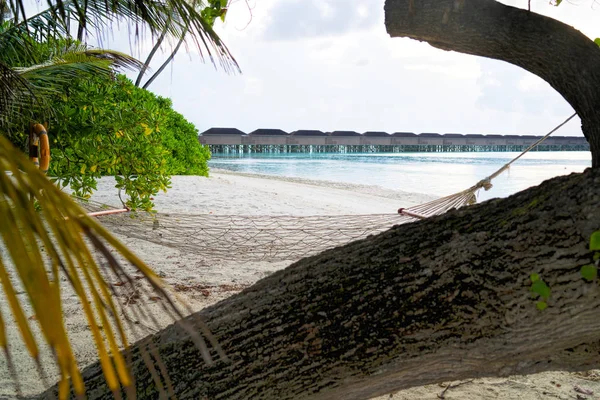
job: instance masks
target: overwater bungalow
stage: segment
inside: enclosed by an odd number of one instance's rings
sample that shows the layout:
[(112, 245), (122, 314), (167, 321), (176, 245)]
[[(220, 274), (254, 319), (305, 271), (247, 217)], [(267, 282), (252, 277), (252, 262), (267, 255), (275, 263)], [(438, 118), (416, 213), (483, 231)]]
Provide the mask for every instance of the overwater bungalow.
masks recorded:
[(249, 134), (249, 135), (260, 136), (285, 136), (289, 135), (288, 133), (280, 129), (264, 129), (260, 128), (262, 129), (257, 129)]
[(201, 135), (246, 135), (246, 133), (241, 131), (241, 130), (234, 128), (217, 127), (213, 127), (201, 133)]
[(392, 134), (392, 136), (397, 137), (415, 137), (418, 135), (412, 132), (396, 132)]
[(368, 137), (387, 137), (391, 136), (386, 132), (378, 131), (368, 131), (363, 133), (363, 136)]
[(334, 131), (329, 133), (330, 136), (339, 136), (352, 137), (361, 136), (361, 134), (357, 132), (353, 131)]
[(321, 131), (317, 130), (298, 130), (291, 133), (292, 136), (327, 136), (327, 134)]

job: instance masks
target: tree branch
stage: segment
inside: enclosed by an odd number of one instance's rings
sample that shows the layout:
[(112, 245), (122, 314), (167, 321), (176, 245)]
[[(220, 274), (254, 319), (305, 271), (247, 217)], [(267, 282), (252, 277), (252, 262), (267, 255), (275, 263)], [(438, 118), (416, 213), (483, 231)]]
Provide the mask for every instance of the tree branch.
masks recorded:
[(406, 37), (427, 42), (437, 48), (501, 60), (521, 67), (545, 80), (565, 98), (581, 118), (583, 132), (591, 146), (594, 167), (600, 167), (600, 48), (590, 39), (574, 28), (556, 20), (535, 13), (505, 5), (493, 0), (385, 0), (385, 25), (391, 37)]

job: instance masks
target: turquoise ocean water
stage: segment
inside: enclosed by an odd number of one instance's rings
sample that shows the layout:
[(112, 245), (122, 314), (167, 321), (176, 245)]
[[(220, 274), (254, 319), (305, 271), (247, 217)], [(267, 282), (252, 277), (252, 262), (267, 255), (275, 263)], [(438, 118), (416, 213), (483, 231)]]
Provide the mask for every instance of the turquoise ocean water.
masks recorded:
[[(483, 152), (479, 153), (393, 153), (343, 154), (333, 153), (255, 154), (232, 155), (214, 154), (209, 167), (240, 172), (269, 175), (378, 186), (388, 189), (442, 196), (454, 193), (467, 188), (491, 174), (519, 154), (506, 152)], [(591, 165), (590, 152), (530, 152), (513, 164), (510, 169), (493, 182), (494, 187), (488, 192), (480, 191), (479, 196), (480, 201), (495, 197), (505, 197), (516, 192), (538, 184), (549, 178), (574, 172), (581, 172)]]

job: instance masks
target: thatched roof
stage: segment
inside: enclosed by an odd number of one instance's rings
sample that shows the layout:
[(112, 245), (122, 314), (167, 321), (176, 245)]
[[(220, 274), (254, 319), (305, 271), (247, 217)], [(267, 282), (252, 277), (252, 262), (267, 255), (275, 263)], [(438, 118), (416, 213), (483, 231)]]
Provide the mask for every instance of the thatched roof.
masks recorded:
[(334, 131), (329, 134), (332, 136), (361, 136), (360, 133), (353, 131)]
[(288, 135), (288, 133), (280, 129), (266, 129), (260, 128), (262, 129), (258, 129), (248, 134), (251, 135), (272, 136), (283, 136)]
[(410, 132), (396, 132), (392, 134), (392, 136), (397, 137), (414, 137), (418, 136), (414, 133)]
[(390, 136), (387, 132), (377, 131), (366, 131), (368, 132), (364, 132), (363, 135), (369, 137), (386, 137)]
[(235, 128), (215, 128), (213, 127), (200, 134), (203, 135), (245, 135), (247, 134)]
[(292, 132), (291, 135), (300, 136), (327, 136), (327, 134), (321, 131), (317, 130), (299, 130)]
[(442, 135), (438, 133), (422, 133), (418, 135), (421, 137), (441, 137)]

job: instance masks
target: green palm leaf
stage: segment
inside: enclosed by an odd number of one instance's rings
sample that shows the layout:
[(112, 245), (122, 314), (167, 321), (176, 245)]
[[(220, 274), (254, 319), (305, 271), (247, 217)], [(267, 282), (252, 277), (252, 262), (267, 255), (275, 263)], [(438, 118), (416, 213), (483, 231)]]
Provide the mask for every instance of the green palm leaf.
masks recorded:
[[(141, 62), (127, 54), (111, 50), (99, 49), (92, 49), (80, 44), (72, 44), (68, 46), (59, 45), (52, 51), (50, 59), (43, 63), (24, 67), (9, 68), (0, 66), (0, 126), (8, 124), (10, 120), (35, 119), (35, 115), (46, 114), (53, 112), (49, 106), (51, 102), (49, 96), (55, 93), (61, 92), (71, 79), (87, 74), (109, 74), (115, 69), (141, 69)], [(30, 65), (32, 60), (23, 57), (24, 63)]]
[(53, 90), (55, 86), (59, 85), (61, 90), (63, 84), (72, 78), (85, 74), (93, 74), (97, 73), (106, 74), (110, 73), (114, 69), (139, 69), (142, 65), (140, 61), (124, 53), (111, 50), (99, 49), (90, 49), (83, 45), (76, 44), (59, 49), (47, 62), (40, 64), (22, 68), (14, 68), (15, 72), (28, 81), (30, 85), (36, 87), (41, 90)]
[[(47, 0), (48, 9), (27, 19), (20, 18), (16, 23), (21, 31), (25, 30), (31, 34), (38, 35), (42, 38), (68, 35), (70, 22), (74, 19), (84, 26), (86, 31), (101, 38), (103, 32), (107, 31), (111, 24), (118, 22), (125, 22), (133, 26), (136, 38), (140, 37), (147, 28), (152, 35), (159, 35), (165, 31), (178, 39), (187, 35), (198, 49), (201, 56), (205, 56), (214, 64), (218, 63), (227, 71), (239, 71), (238, 65), (226, 46), (214, 31), (210, 23), (203, 18), (199, 10), (203, 1), (195, 1), (191, 4), (186, 0)], [(12, 10), (20, 10), (23, 6), (23, 0), (8, 0)]]
[(32, 89), (26, 79), (24, 78), (13, 69), (1, 62), (0, 63), (0, 126), (6, 123), (9, 116), (17, 115), (27, 107), (32, 105), (35, 99)]

